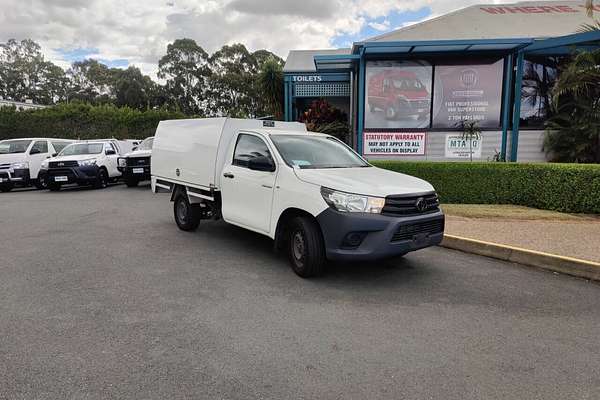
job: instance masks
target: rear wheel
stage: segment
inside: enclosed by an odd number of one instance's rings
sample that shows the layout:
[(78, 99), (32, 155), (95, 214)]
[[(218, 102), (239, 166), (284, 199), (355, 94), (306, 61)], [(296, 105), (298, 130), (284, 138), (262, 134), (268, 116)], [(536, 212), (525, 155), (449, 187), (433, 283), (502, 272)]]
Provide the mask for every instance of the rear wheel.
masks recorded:
[(196, 204), (190, 204), (185, 194), (179, 194), (174, 201), (174, 217), (179, 229), (186, 231), (192, 231), (197, 229), (201, 219), (201, 213), (200, 206)]
[(307, 217), (296, 217), (290, 223), (288, 242), (288, 254), (291, 265), (295, 273), (301, 277), (306, 278), (317, 276), (323, 273), (326, 260), (324, 244), (320, 230), (317, 224), (314, 220)]
[(0, 192), (7, 192), (11, 191), (14, 187), (15, 186), (11, 183), (7, 183), (9, 184), (4, 184), (0, 185)]
[(93, 184), (94, 188), (99, 189), (105, 188), (109, 185), (108, 184), (109, 179), (107, 171), (103, 168), (101, 168), (98, 172), (98, 174)]

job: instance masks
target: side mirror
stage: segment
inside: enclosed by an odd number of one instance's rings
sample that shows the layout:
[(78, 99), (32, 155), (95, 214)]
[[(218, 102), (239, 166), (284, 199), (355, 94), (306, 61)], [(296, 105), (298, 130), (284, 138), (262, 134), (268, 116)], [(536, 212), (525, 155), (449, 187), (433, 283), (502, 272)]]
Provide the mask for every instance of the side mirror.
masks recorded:
[(56, 157), (58, 154), (59, 153), (54, 153), (53, 152), (52, 157)]
[(261, 156), (249, 159), (248, 163), (248, 167), (250, 170), (274, 172), (275, 170), (275, 165), (272, 159), (264, 156)]
[(115, 150), (111, 149), (107, 149), (105, 152), (106, 155), (114, 155), (116, 154)]
[(41, 150), (37, 148), (32, 148), (29, 153), (30, 155), (39, 154), (41, 153)]

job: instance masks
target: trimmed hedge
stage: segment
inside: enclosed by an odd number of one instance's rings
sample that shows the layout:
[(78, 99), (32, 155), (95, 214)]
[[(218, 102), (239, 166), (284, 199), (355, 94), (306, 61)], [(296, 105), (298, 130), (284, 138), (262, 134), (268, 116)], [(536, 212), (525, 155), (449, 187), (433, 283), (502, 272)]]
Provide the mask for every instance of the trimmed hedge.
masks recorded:
[(443, 203), (484, 204), (511, 204), (572, 213), (600, 213), (600, 165), (594, 164), (514, 163), (472, 162), (419, 162), (373, 161), (376, 166), (418, 177), (428, 181), (435, 187)]
[(164, 110), (153, 110), (141, 111), (125, 107), (119, 108), (112, 105), (104, 105), (94, 106), (83, 103), (72, 103), (70, 104), (63, 104), (43, 109), (18, 111), (13, 107), (0, 107), (0, 139), (5, 139), (27, 137), (56, 137), (70, 139), (93, 139), (98, 138), (141, 139), (153, 135), (160, 120), (185, 118), (183, 113)]

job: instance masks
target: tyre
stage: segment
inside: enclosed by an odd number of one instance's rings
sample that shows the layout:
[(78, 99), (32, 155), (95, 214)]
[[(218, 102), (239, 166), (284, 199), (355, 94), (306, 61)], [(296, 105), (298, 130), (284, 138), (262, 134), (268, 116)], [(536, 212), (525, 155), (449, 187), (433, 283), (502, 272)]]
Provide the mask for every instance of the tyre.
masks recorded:
[(125, 178), (125, 183), (127, 187), (137, 187), (139, 183), (139, 180), (135, 178)]
[(290, 221), (289, 235), (287, 243), (288, 247), (288, 255), (292, 268), (296, 274), (303, 278), (307, 278), (317, 276), (323, 273), (326, 260), (324, 244), (320, 229), (316, 222), (312, 219), (308, 217), (297, 217)]
[(48, 188), (48, 183), (46, 177), (40, 175), (34, 184), (36, 188), (40, 190), (44, 190)]
[(4, 184), (0, 185), (0, 192), (10, 192), (14, 187), (15, 186), (11, 183), (7, 183), (9, 184)]
[(187, 231), (194, 231), (199, 225), (201, 218), (201, 213), (199, 205), (190, 204), (186, 194), (179, 194), (174, 201), (174, 218), (180, 230)]
[(47, 188), (51, 191), (55, 192), (60, 191), (61, 187), (61, 185), (56, 183), (48, 183)]
[(385, 113), (385, 118), (388, 120), (392, 120), (396, 119), (397, 115), (397, 112), (394, 106), (391, 105), (387, 107)]
[(103, 168), (99, 168), (98, 174), (94, 182), (93, 187), (97, 189), (102, 189), (107, 187), (108, 185), (109, 179), (107, 171)]

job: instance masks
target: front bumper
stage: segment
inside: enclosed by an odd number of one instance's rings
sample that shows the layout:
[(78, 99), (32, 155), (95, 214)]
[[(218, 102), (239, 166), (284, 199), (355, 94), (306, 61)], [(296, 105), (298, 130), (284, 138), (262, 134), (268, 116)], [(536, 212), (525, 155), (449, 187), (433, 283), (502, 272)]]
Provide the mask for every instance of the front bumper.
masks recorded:
[(29, 186), (31, 181), (29, 169), (14, 169), (11, 168), (7, 169), (0, 169), (0, 185), (4, 185)]
[(146, 166), (134, 167), (130, 166), (122, 167), (120, 166), (116, 168), (121, 172), (124, 179), (136, 179), (140, 181), (145, 180), (150, 180), (151, 176), (151, 170), (150, 166)]
[[(325, 243), (327, 258), (333, 260), (374, 260), (392, 257), (439, 244), (443, 240), (444, 224), (444, 216), (441, 210), (431, 213), (414, 216), (394, 217), (376, 214), (350, 213), (344, 213), (328, 208), (317, 216), (323, 235)], [(351, 234), (359, 235), (362, 239), (358, 245), (349, 240)]]
[(47, 184), (72, 184), (74, 183), (82, 185), (86, 184), (90, 184), (97, 178), (99, 169), (98, 165), (92, 165), (88, 166), (69, 167), (59, 168), (49, 168), (47, 171)]

